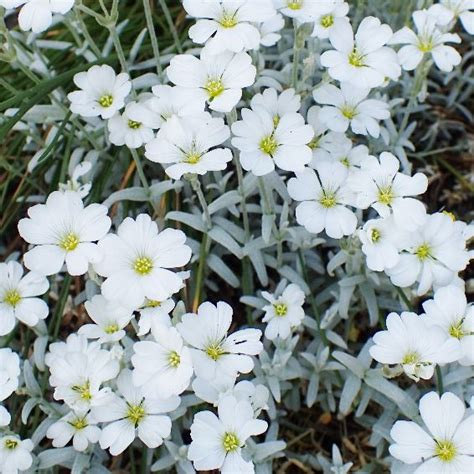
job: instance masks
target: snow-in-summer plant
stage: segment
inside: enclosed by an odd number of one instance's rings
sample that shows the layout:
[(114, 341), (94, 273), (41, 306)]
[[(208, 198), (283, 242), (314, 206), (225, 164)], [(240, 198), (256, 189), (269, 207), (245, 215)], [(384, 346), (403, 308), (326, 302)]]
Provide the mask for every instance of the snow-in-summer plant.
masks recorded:
[(474, 282), (468, 268), (474, 229), (470, 207), (474, 180), (469, 164), (474, 147), (472, 138), (474, 1), (468, 0), (413, 1), (397, 0), (169, 0), (126, 2), (115, 0), (0, 0), (0, 473), (219, 472), (227, 473), (346, 472), (474, 473), (474, 307), (470, 302)]

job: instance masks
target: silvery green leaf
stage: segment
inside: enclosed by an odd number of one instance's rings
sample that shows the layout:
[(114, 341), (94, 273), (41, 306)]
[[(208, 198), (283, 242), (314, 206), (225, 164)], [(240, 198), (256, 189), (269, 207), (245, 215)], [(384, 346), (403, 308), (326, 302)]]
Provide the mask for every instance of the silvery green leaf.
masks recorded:
[(175, 463), (175, 459), (169, 454), (165, 456), (164, 456), (159, 459), (152, 465), (150, 469), (152, 472), (156, 472), (171, 468)]
[(77, 453), (74, 460), (71, 471), (71, 474), (81, 474), (85, 472), (87, 472), (87, 468), (89, 467), (90, 461), (90, 456), (81, 453)]
[(254, 447), (253, 461), (257, 462), (261, 462), (270, 457), (282, 451), (286, 448), (286, 443), (283, 441), (266, 441), (266, 442), (258, 444)]
[(242, 258), (243, 254), (242, 249), (238, 244), (225, 230), (218, 226), (214, 226), (208, 233), (209, 237), (213, 240), (221, 245), (232, 253), (238, 258)]
[(360, 290), (365, 301), (366, 302), (367, 308), (369, 314), (370, 326), (374, 326), (377, 324), (379, 317), (379, 312), (376, 295), (373, 287), (366, 282), (364, 282), (359, 285)]
[(317, 399), (319, 387), (319, 377), (320, 377), (318, 373), (312, 373), (309, 382), (306, 397), (306, 403), (308, 407), (312, 407)]
[(167, 213), (165, 217), (166, 220), (172, 220), (180, 222), (192, 228), (201, 232), (206, 232), (206, 226), (201, 216), (196, 215), (187, 213), (180, 211), (172, 211)]
[(410, 396), (403, 390), (393, 383), (383, 378), (378, 370), (368, 370), (364, 377), (364, 381), (371, 387), (381, 393), (386, 397), (393, 401), (399, 408), (404, 415), (413, 420), (418, 414), (418, 406), (411, 396)]
[(268, 284), (268, 276), (262, 255), (261, 251), (251, 251), (248, 255), (251, 262), (255, 270), (261, 285), (265, 288)]
[(46, 349), (48, 342), (48, 336), (41, 336), (36, 338), (34, 342), (33, 349), (34, 347), (33, 356), (34, 362), (36, 366), (40, 371), (44, 371), (46, 367), (44, 361)]
[(238, 288), (240, 285), (240, 281), (233, 271), (223, 262), (221, 258), (214, 254), (210, 254), (207, 258), (207, 264), (211, 270), (215, 272), (222, 279), (228, 283), (235, 288)]
[(254, 308), (258, 309), (262, 309), (262, 308), (265, 303), (263, 299), (261, 298), (256, 297), (252, 296), (244, 296), (239, 299), (241, 303)]
[(26, 425), (28, 420), (28, 418), (32, 410), (40, 403), (41, 399), (36, 397), (34, 398), (29, 398), (24, 404), (21, 413), (21, 420), (24, 425)]
[(332, 257), (327, 266), (327, 271), (330, 276), (334, 276), (334, 271), (339, 267), (345, 263), (346, 263), (348, 255), (347, 254), (344, 250), (340, 250), (334, 257)]
[(239, 226), (225, 218), (220, 216), (215, 216), (213, 220), (214, 220), (215, 224), (219, 225), (221, 227), (238, 242), (243, 244), (246, 239), (245, 231), (239, 227)]
[(77, 452), (75, 451), (73, 447), (66, 447), (64, 448), (60, 448), (48, 449), (38, 454), (39, 465), (38, 466), (39, 469), (46, 469), (55, 466), (66, 466), (71, 465), (74, 459)]
[(346, 416), (351, 412), (351, 408), (353, 403), (359, 392), (362, 384), (362, 380), (355, 375), (350, 375), (345, 382), (341, 395), (340, 399), (339, 408), (340, 413)]
[(263, 240), (265, 243), (269, 243), (271, 236), (272, 231), (272, 227), (275, 221), (275, 215), (273, 214), (267, 215), (269, 214), (264, 214), (262, 217), (262, 236)]
[(338, 334), (333, 331), (327, 330), (326, 335), (327, 339), (339, 347), (344, 348), (342, 349), (347, 349), (347, 345), (343, 338)]
[(216, 199), (208, 206), (209, 212), (211, 215), (222, 209), (224, 209), (240, 202), (241, 198), (240, 194), (235, 189), (224, 194)]
[[(134, 62), (138, 54), (139, 54), (140, 48), (147, 34), (147, 29), (143, 28), (137, 36), (130, 50), (129, 56), (129, 60), (130, 62)], [(151, 84), (151, 86), (156, 84), (156, 76), (155, 78), (155, 82)], [(134, 79), (134, 85), (136, 88), (136, 79)]]
[(166, 180), (158, 183), (153, 184), (150, 188), (150, 192), (152, 199), (156, 200), (164, 194), (169, 191), (174, 190), (179, 190), (183, 187), (183, 183), (179, 181)]
[(40, 423), (36, 429), (31, 437), (31, 439), (34, 445), (37, 446), (46, 436), (47, 431), (51, 425), (56, 421), (51, 418), (46, 418)]
[(144, 202), (148, 201), (149, 197), (145, 189), (141, 187), (132, 187), (125, 189), (112, 193), (102, 204), (109, 208), (114, 204), (121, 201), (126, 200), (140, 202)]
[(356, 358), (344, 352), (340, 351), (333, 351), (332, 356), (346, 367), (355, 375), (360, 379), (364, 378), (365, 373), (366, 369)]
[(23, 366), (23, 373), (27, 389), (30, 396), (37, 396), (41, 397), (42, 392), (40, 387), (34, 375), (30, 362), (26, 359)]

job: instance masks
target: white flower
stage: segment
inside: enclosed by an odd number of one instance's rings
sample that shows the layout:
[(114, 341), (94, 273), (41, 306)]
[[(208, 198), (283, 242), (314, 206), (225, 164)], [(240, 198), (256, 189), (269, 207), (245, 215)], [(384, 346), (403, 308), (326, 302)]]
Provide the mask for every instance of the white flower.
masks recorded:
[(189, 15), (199, 19), (189, 30), (189, 36), (195, 43), (204, 44), (209, 53), (215, 55), (227, 51), (238, 53), (256, 48), (260, 41), (260, 32), (253, 23), (261, 23), (273, 17), (276, 12), (270, 0), (240, 0), (236, 1), (222, 0), (183, 0), (183, 6)]
[(440, 0), (440, 2), (434, 5), (429, 8), (429, 13), (437, 17), (438, 23), (444, 26), (446, 25), (450, 26), (450, 24), (459, 18), (465, 30), (470, 34), (474, 34), (474, 8), (474, 0)]
[(140, 309), (140, 318), (138, 322), (139, 330), (137, 334), (139, 336), (143, 336), (147, 334), (151, 331), (158, 331), (162, 326), (169, 327), (171, 326), (170, 312), (174, 309), (175, 305), (174, 301), (172, 299), (168, 299), (162, 302), (158, 301), (147, 300), (144, 306), (144, 308)]
[(175, 116), (169, 120), (166, 126), (159, 131), (156, 138), (150, 141), (146, 146), (145, 156), (150, 160), (164, 164), (174, 163), (166, 168), (166, 172), (172, 179), (179, 179), (185, 174), (189, 173), (202, 175), (210, 171), (224, 170), (232, 159), (232, 152), (227, 148), (216, 148), (228, 139), (230, 135), (230, 131), (221, 118), (212, 118), (207, 112), (198, 116), (179, 119)]
[(369, 220), (364, 224), (363, 228), (358, 231), (358, 235), (362, 245), (362, 250), (366, 257), (366, 261), (368, 268), (374, 271), (382, 271), (394, 267), (398, 262), (400, 258), (398, 247), (398, 241), (401, 233), (394, 221), (392, 216), (387, 218)]
[(112, 67), (106, 65), (94, 65), (88, 71), (77, 73), (74, 77), (74, 82), (81, 90), (72, 92), (68, 94), (68, 98), (71, 103), (71, 111), (85, 117), (93, 117), (100, 116), (104, 119), (111, 118), (116, 112), (124, 107), (126, 98), (129, 94), (131, 89), (131, 84), (128, 74), (124, 73), (116, 74)]
[(4, 406), (0, 405), (0, 427), (3, 427), (8, 426), (11, 420), (11, 416), (9, 412)]
[(35, 33), (39, 33), (45, 31), (51, 26), (53, 13), (59, 13), (64, 14), (71, 10), (74, 4), (74, 0), (0, 0), (0, 5), (8, 9), (15, 8), (23, 5), (18, 16), (18, 22), (21, 29), (25, 31), (31, 30)]
[(268, 324), (265, 329), (265, 336), (272, 341), (278, 337), (285, 339), (291, 335), (292, 330), (300, 326), (303, 319), (304, 319), (305, 313), (302, 307), (305, 300), (304, 292), (295, 284), (290, 284), (285, 289), (281, 295), (276, 299), (274, 295), (264, 291), (262, 295), (270, 304), (263, 307), (265, 314), (262, 321)]
[(66, 183), (59, 183), (58, 190), (65, 191), (74, 191), (78, 193), (83, 200), (88, 195), (92, 186), (92, 181), (82, 182), (88, 178), (93, 167), (93, 163), (97, 162), (98, 152), (94, 150), (89, 151), (85, 156), (83, 161), (81, 161), (85, 151), (81, 148), (77, 148), (72, 152), (69, 164), (68, 171), (70, 178)]
[(410, 71), (415, 69), (420, 63), (425, 55), (430, 54), (438, 68), (443, 71), (448, 72), (452, 71), (454, 67), (460, 64), (461, 60), (461, 55), (452, 47), (444, 44), (449, 42), (460, 43), (461, 39), (457, 34), (447, 33), (443, 33), (439, 28), (437, 24), (436, 17), (427, 10), (419, 10), (414, 12), (412, 16), (417, 30), (417, 34), (406, 26), (397, 32), (396, 32), (391, 41), (391, 44), (406, 44), (398, 52), (399, 59), (403, 69)]
[(431, 215), (427, 215), (419, 227), (410, 232), (399, 244), (399, 248), (403, 250), (397, 265), (387, 271), (393, 284), (400, 287), (408, 287), (419, 281), (417, 295), (424, 295), (432, 286), (436, 288), (449, 285), (461, 270), (465, 270), (471, 256), (465, 248), (465, 237), (449, 216), (442, 213), (436, 213)]
[(88, 412), (78, 412), (76, 413), (71, 411), (63, 417), (51, 425), (48, 429), (46, 435), (50, 439), (52, 439), (52, 445), (57, 448), (61, 448), (65, 446), (72, 440), (74, 449), (81, 452), (87, 449), (89, 443), (93, 445), (99, 441), (101, 430), (96, 426), (96, 422)]
[(147, 214), (140, 214), (135, 220), (129, 217), (124, 220), (118, 228), (117, 234), (108, 234), (99, 243), (99, 248), (104, 252), (104, 259), (94, 267), (98, 274), (106, 278), (102, 285), (102, 293), (108, 300), (116, 300), (128, 307), (137, 308), (147, 299), (161, 301), (179, 291), (183, 284), (183, 279), (177, 274), (167, 269), (186, 265), (191, 257), (191, 249), (185, 244), (186, 236), (182, 231), (171, 229), (166, 229), (160, 232), (156, 223)]
[(266, 21), (260, 24), (258, 28), (260, 32), (261, 39), (260, 40), (260, 44), (265, 47), (274, 46), (281, 38), (281, 34), (279, 33), (284, 27), (285, 23), (284, 19), (281, 14), (276, 14)]
[(428, 325), (432, 325), (440, 327), (448, 338), (452, 339), (458, 346), (462, 355), (459, 363), (463, 365), (474, 365), (474, 305), (468, 304), (464, 291), (455, 286), (451, 285), (437, 290), (434, 295), (433, 299), (424, 302), (423, 306), (426, 316), (425, 320)]
[(46, 318), (49, 312), (48, 306), (44, 300), (35, 297), (45, 293), (49, 287), (49, 281), (43, 276), (34, 272), (23, 275), (23, 267), (17, 262), (11, 261), (7, 263), (0, 263), (0, 336), (8, 334), (12, 331), (15, 326), (17, 319), (23, 323), (31, 327), (36, 326), (39, 320)]
[(381, 24), (379, 19), (370, 16), (363, 19), (354, 38), (352, 27), (349, 22), (340, 22), (331, 30), (329, 37), (334, 50), (327, 51), (321, 55), (321, 64), (328, 69), (329, 75), (338, 81), (347, 82), (356, 87), (369, 89), (383, 85), (387, 78), (395, 80), (400, 76), (401, 70), (396, 53), (392, 49), (385, 46), (393, 34), (392, 29), (387, 24)]
[(330, 10), (329, 2), (326, 0), (272, 0), (275, 6), (282, 14), (291, 18), (297, 19), (299, 23), (305, 23), (313, 21), (315, 20), (313, 19), (323, 12)]
[(154, 136), (153, 129), (158, 129), (162, 121), (157, 113), (151, 110), (146, 101), (138, 102), (133, 101), (127, 104), (125, 109), (122, 115), (118, 112), (108, 120), (107, 125), (109, 133), (109, 138), (112, 144), (119, 146), (125, 145), (130, 148), (135, 149), (149, 142)]
[(239, 373), (248, 373), (254, 368), (254, 361), (250, 356), (259, 354), (264, 349), (260, 341), (261, 330), (249, 328), (240, 330), (228, 336), (228, 331), (232, 322), (233, 309), (226, 302), (218, 302), (216, 306), (208, 302), (204, 302), (199, 306), (197, 314), (190, 313), (183, 315), (182, 322), (176, 325), (185, 342), (191, 346), (191, 355), (196, 376), (209, 380), (218, 378), (235, 380)]
[(250, 56), (246, 53), (236, 53), (226, 52), (213, 57), (207, 51), (203, 50), (199, 59), (188, 54), (174, 56), (167, 70), (168, 79), (177, 86), (193, 91), (196, 99), (200, 99), (201, 103), (207, 102), (212, 110), (220, 112), (230, 112), (242, 97), (242, 88), (250, 86), (255, 82), (256, 69), (252, 64)]
[(130, 370), (125, 369), (120, 374), (117, 380), (117, 388), (120, 396), (112, 393), (106, 405), (93, 410), (93, 416), (97, 421), (110, 423), (103, 428), (100, 439), (100, 445), (102, 449), (108, 449), (113, 456), (119, 455), (132, 443), (137, 435), (149, 448), (155, 448), (163, 444), (163, 439), (168, 437), (171, 431), (171, 421), (169, 417), (162, 414), (172, 411), (178, 407), (180, 403), (179, 397), (172, 397), (165, 400), (159, 398), (149, 399), (143, 397), (140, 390), (134, 387), (132, 381), (132, 375)]
[(286, 114), (291, 113), (296, 113), (299, 111), (301, 104), (301, 97), (297, 94), (293, 88), (287, 89), (278, 94), (275, 88), (267, 88), (261, 93), (253, 96), (250, 103), (253, 110), (255, 110), (259, 107), (264, 108), (272, 117), (275, 124), (278, 124), (279, 120)]
[(400, 364), (405, 373), (416, 382), (420, 379), (429, 379), (433, 376), (435, 365), (453, 362), (459, 358), (459, 351), (457, 346), (453, 341), (447, 340), (445, 335), (439, 327), (429, 326), (425, 323), (424, 319), (412, 312), (402, 312), (401, 315), (390, 313), (387, 317), (386, 322), (387, 330), (377, 332), (373, 337), (374, 345), (370, 347), (370, 355), (377, 361), (384, 364)]
[(343, 0), (329, 0), (327, 3), (329, 8), (325, 11), (320, 12), (314, 19), (314, 26), (312, 36), (322, 39), (328, 38), (332, 30), (340, 28), (342, 23), (349, 23), (349, 20), (347, 16), (349, 9), (349, 5)]
[(274, 115), (261, 106), (256, 105), (254, 110), (244, 108), (241, 112), (243, 120), (237, 121), (232, 126), (233, 137), (232, 144), (240, 150), (240, 161), (244, 169), (250, 171), (258, 177), (270, 173), (275, 169), (275, 165), (286, 171), (303, 171), (305, 165), (311, 161), (312, 153), (308, 145), (313, 136), (313, 129), (304, 123), (303, 117), (297, 113), (287, 113), (280, 118)]
[(288, 183), (288, 191), (293, 200), (302, 201), (296, 208), (296, 217), (299, 224), (305, 227), (308, 232), (317, 234), (324, 230), (329, 237), (339, 239), (346, 235), (351, 235), (356, 231), (357, 219), (355, 215), (346, 205), (352, 205), (353, 197), (346, 183), (348, 172), (347, 168), (340, 163), (321, 162), (317, 166), (317, 173), (312, 169), (308, 168), (300, 173), (296, 173), (296, 178), (291, 178)]
[(7, 399), (18, 387), (19, 383), (20, 369), (20, 361), (18, 355), (9, 348), (0, 348), (0, 401)]
[(408, 229), (421, 224), (425, 220), (426, 211), (423, 203), (411, 197), (422, 194), (426, 191), (428, 184), (428, 178), (422, 173), (416, 173), (413, 177), (399, 172), (400, 162), (392, 153), (384, 152), (380, 155), (379, 161), (375, 156), (369, 156), (362, 162), (360, 171), (356, 171), (349, 179), (349, 185), (356, 195), (356, 206), (365, 210), (370, 206), (376, 210), (381, 217), (388, 217), (392, 212), (396, 224)]
[(160, 119), (159, 127), (161, 127), (174, 117), (182, 118), (187, 117), (197, 116), (204, 111), (204, 103), (195, 95), (193, 91), (177, 87), (172, 87), (168, 85), (157, 85), (152, 88), (153, 96), (147, 99), (146, 103), (148, 108), (152, 110)]
[(0, 438), (0, 472), (3, 474), (16, 474), (20, 471), (26, 471), (31, 467), (33, 460), (31, 453), (34, 447), (33, 443), (30, 439), (22, 440), (17, 435), (7, 435)]
[(240, 400), (232, 396), (227, 396), (221, 400), (218, 406), (218, 417), (210, 411), (203, 411), (196, 414), (191, 427), (191, 435), (192, 441), (188, 451), (188, 457), (193, 463), (196, 470), (206, 470), (219, 469), (222, 474), (249, 473), (254, 472), (253, 462), (244, 460), (241, 451), (249, 437), (258, 435), (266, 431), (268, 425), (265, 421), (255, 419), (254, 411), (250, 403), (244, 399)]
[(213, 404), (216, 408), (222, 399), (230, 395), (235, 397), (238, 400), (246, 400), (252, 405), (256, 417), (263, 410), (268, 408), (267, 404), (270, 393), (267, 387), (261, 384), (256, 385), (250, 381), (246, 380), (241, 381), (234, 385), (233, 381), (224, 379), (206, 380), (198, 377), (193, 380), (192, 387), (196, 396), (207, 402)]
[(346, 132), (350, 125), (353, 132), (357, 134), (370, 135), (375, 138), (379, 138), (380, 130), (379, 120), (390, 118), (390, 113), (388, 104), (384, 101), (373, 99), (366, 99), (371, 90), (352, 86), (348, 83), (341, 83), (340, 89), (335, 86), (330, 84), (326, 84), (316, 89), (313, 94), (315, 101), (321, 104), (325, 104), (320, 113), (320, 117), (327, 127), (336, 132)]
[(133, 375), (133, 382), (135, 386), (140, 388), (145, 396), (149, 397), (158, 396), (162, 399), (181, 394), (189, 385), (193, 373), (193, 369), (190, 350), (184, 346), (182, 338), (176, 329), (162, 326), (152, 333), (154, 340), (141, 341), (134, 344), (133, 349), (132, 363), (134, 368)]
[(106, 299), (101, 295), (95, 295), (90, 301), (86, 301), (84, 306), (89, 316), (96, 324), (85, 324), (79, 329), (78, 333), (90, 339), (98, 339), (99, 343), (116, 342), (123, 338), (126, 333), (124, 329), (130, 322), (133, 316), (133, 311), (119, 304), (115, 301), (110, 301)]
[(85, 207), (79, 194), (72, 191), (61, 192), (56, 190), (47, 197), (46, 204), (38, 204), (28, 209), (28, 218), (21, 219), (18, 224), (19, 233), (25, 241), (36, 246), (23, 255), (25, 266), (31, 270), (44, 275), (51, 275), (59, 272), (65, 261), (68, 272), (72, 275), (83, 275), (88, 271), (89, 263), (97, 263), (102, 257), (100, 250), (94, 242), (105, 236), (111, 226), (111, 221), (107, 214), (107, 207), (100, 204), (91, 204)]
[(63, 400), (72, 408), (76, 410), (86, 410), (92, 406), (101, 405), (109, 392), (109, 388), (100, 388), (103, 383), (115, 378), (119, 371), (119, 364), (117, 360), (113, 359), (110, 352), (101, 348), (98, 342), (88, 343), (85, 337), (73, 334), (68, 337), (66, 342), (51, 343), (50, 352), (46, 355), (45, 362), (49, 366), (51, 374), (49, 380), (50, 385), (55, 388), (53, 397), (57, 400)]
[(465, 417), (466, 409), (463, 401), (451, 392), (444, 393), (441, 397), (433, 391), (425, 395), (420, 399), (419, 406), (420, 414), (426, 428), (423, 428), (413, 421), (397, 421), (392, 428), (390, 434), (395, 443), (389, 446), (390, 455), (407, 464), (422, 463), (413, 471), (417, 474), (460, 473), (474, 473), (474, 446), (472, 440), (474, 429), (474, 415)]

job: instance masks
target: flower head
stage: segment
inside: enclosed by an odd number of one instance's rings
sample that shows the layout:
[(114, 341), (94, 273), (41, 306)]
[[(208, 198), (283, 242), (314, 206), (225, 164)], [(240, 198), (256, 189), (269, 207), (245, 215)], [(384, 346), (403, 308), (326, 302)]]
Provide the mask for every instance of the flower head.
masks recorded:
[(20, 471), (26, 471), (31, 467), (33, 460), (31, 453), (34, 447), (33, 442), (29, 439), (21, 440), (17, 435), (8, 435), (0, 437), (0, 472), (10, 474), (16, 474)]
[(0, 401), (7, 399), (18, 387), (19, 383), (20, 369), (20, 360), (17, 354), (9, 348), (0, 348)]

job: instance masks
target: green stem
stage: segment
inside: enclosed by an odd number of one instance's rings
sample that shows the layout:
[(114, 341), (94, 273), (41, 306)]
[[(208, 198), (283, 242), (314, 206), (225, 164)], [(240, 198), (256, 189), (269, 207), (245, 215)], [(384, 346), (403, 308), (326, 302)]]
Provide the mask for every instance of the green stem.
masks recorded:
[(68, 274), (63, 278), (62, 286), (59, 297), (52, 319), (51, 319), (49, 328), (48, 328), (53, 340), (56, 340), (59, 333), (61, 323), (64, 310), (69, 292), (72, 277)]
[(100, 50), (92, 36), (90, 34), (86, 24), (82, 16), (81, 11), (76, 4), (74, 8), (75, 14), (77, 20), (80, 25), (82, 34), (85, 38), (86, 42), (91, 48), (97, 58), (100, 58), (102, 55)]
[(412, 304), (404, 292), (400, 287), (393, 285), (399, 295), (404, 303), (405, 303), (406, 309), (412, 312), (414, 311), (414, 308)]
[(131, 154), (135, 163), (138, 175), (142, 185), (150, 196), (151, 199), (150, 189), (150, 186), (146, 177), (140, 158), (136, 149), (130, 149)]
[(189, 179), (191, 185), (197, 196), (204, 214), (207, 230), (210, 230), (212, 227), (212, 222), (208, 207), (207, 202), (204, 195), (202, 191), (201, 183), (196, 175), (190, 175), (188, 179)]
[(181, 54), (183, 51), (180, 39), (169, 9), (167, 5), (166, 0), (159, 0), (159, 3), (162, 9), (169, 27), (172, 34), (177, 51)]
[(156, 63), (156, 67), (158, 75), (162, 75), (162, 69), (160, 57), (160, 53), (159, 46), (157, 38), (153, 21), (153, 17), (151, 7), (151, 0), (143, 0), (143, 3), (148, 32), (150, 37), (152, 48), (154, 55)]
[(294, 37), (293, 56), (293, 60), (292, 79), (291, 83), (296, 92), (298, 89), (298, 81), (299, 77), (298, 76), (300, 56), (301, 45), (298, 36), (299, 27), (295, 19), (294, 24)]
[(436, 380), (437, 384), (438, 392), (440, 396), (444, 393), (444, 385), (442, 373), (441, 369), (439, 365), (436, 365)]

